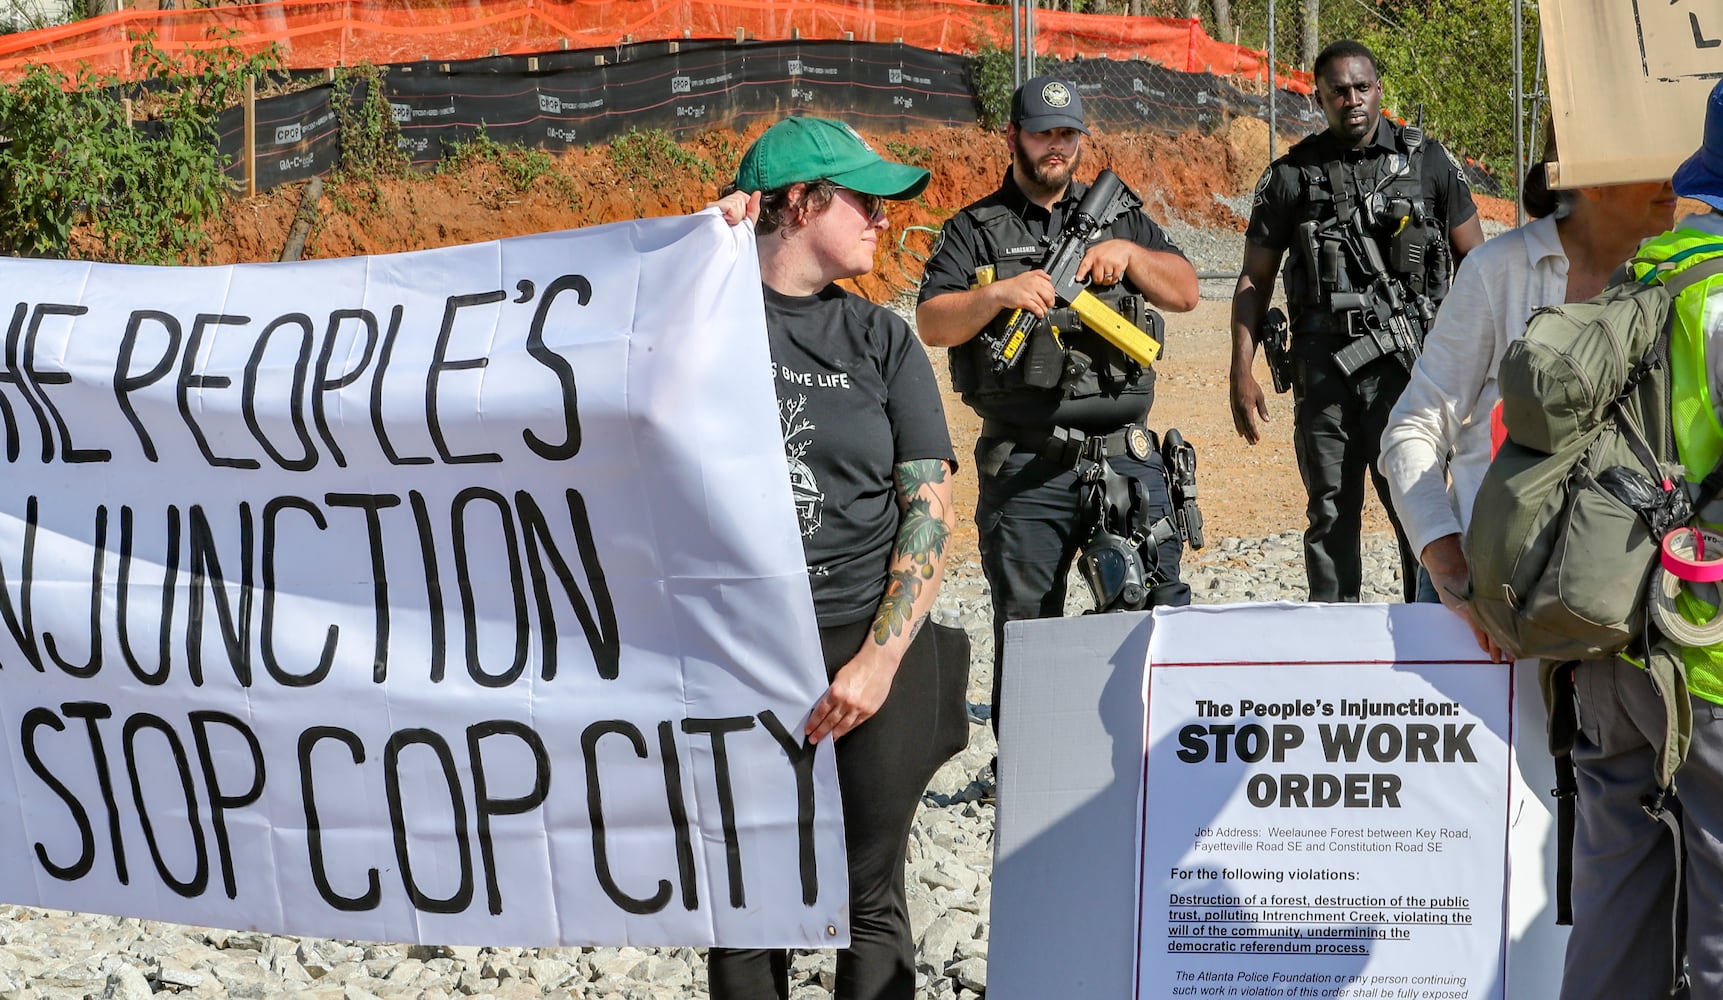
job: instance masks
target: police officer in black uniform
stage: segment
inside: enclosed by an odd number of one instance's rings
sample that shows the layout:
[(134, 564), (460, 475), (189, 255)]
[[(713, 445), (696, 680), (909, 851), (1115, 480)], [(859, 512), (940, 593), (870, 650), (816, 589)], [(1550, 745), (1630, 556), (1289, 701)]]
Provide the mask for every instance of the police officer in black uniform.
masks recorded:
[[(994, 722), (997, 727), (1003, 622), (1063, 614), (1068, 571), (1087, 534), (1078, 471), (1084, 461), (1103, 454), (1112, 472), (1139, 484), (1149, 521), (1166, 516), (1171, 505), (1154, 436), (1143, 424), (1152, 401), (1154, 373), (1069, 318), (1053, 317), (1062, 331), (1057, 343), (1041, 329), (1030, 351), (1065, 348), (1062, 380), (1045, 388), (1027, 383), (1029, 362), (997, 375), (990, 352), (977, 336), (991, 325), (1001, 328), (1018, 309), (1046, 318), (1056, 305), (1053, 282), (1038, 266), (1089, 188), (1074, 179), (1087, 133), (1076, 85), (1050, 76), (1027, 80), (1014, 94), (1006, 137), (1012, 164), (999, 189), (950, 218), (925, 272), (917, 314), (918, 334), (927, 345), (949, 347), (953, 386), (984, 420), (974, 457), (980, 478), (976, 517), (984, 570), (992, 592), (995, 637)], [(1155, 222), (1138, 208), (1113, 221), (1086, 250), (1077, 274), (1097, 296), (1127, 316), (1149, 316), (1152, 307), (1184, 312), (1196, 307), (1199, 286), (1193, 267)], [(1189, 588), (1179, 580), (1180, 539), (1175, 536), (1148, 550), (1155, 558), (1147, 604), (1189, 604)]]
[[(1380, 323), (1380, 314), (1359, 305), (1359, 293), (1375, 288), (1363, 236), (1370, 238), (1414, 328), (1421, 331), (1445, 289), (1453, 265), (1483, 240), (1475, 206), (1458, 164), (1439, 144), (1380, 115), (1382, 89), (1375, 57), (1362, 43), (1343, 39), (1326, 46), (1315, 62), (1316, 93), (1329, 128), (1300, 142), (1268, 167), (1257, 185), (1240, 278), (1233, 297), (1230, 399), (1236, 431), (1254, 446), (1260, 439), (1259, 421), (1270, 417), (1264, 391), (1252, 373), (1256, 344), (1283, 257), (1290, 324), (1295, 447), (1307, 495), (1306, 568), (1310, 601), (1359, 601), (1362, 579), (1360, 543), (1364, 477), (1368, 471), (1397, 535), (1406, 600), (1414, 599), (1417, 563), (1389, 499), (1387, 484), (1375, 467), (1381, 436), (1394, 403), (1408, 382), (1408, 352), (1386, 352), (1359, 366), (1357, 360), (1372, 353), (1365, 323)], [(1362, 237), (1350, 248), (1340, 234), (1355, 220)]]

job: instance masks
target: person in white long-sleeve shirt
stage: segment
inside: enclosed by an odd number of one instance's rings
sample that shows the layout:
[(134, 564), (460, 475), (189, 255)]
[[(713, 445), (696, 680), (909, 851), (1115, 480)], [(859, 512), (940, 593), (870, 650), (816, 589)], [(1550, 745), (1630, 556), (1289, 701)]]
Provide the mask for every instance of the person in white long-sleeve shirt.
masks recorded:
[[(1550, 191), (1541, 163), (1530, 170), (1521, 199), (1534, 222), (1486, 241), (1463, 260), (1405, 390), (1391, 414), (1381, 442), (1380, 469), (1405, 530), (1421, 561), (1420, 600), (1439, 600), (1469, 623), (1481, 647), (1495, 659), (1503, 653), (1472, 623), (1458, 595), (1466, 591), (1467, 566), (1462, 544), (1477, 490), (1491, 459), (1491, 416), (1499, 401), (1496, 373), (1508, 343), (1522, 335), (1533, 312), (1542, 307), (1588, 298), (1602, 289), (1615, 268), (1634, 253), (1641, 240), (1666, 228), (1673, 214), (1674, 196), (1668, 183), (1655, 183)], [(1565, 932), (1541, 914), (1556, 897), (1555, 801), (1547, 791), (1557, 782), (1552, 758), (1544, 750), (1544, 711), (1539, 698), (1517, 699), (1516, 771), (1510, 787), (1515, 829), (1508, 852), (1516, 899), (1509, 912), (1510, 960), (1534, 966), (1550, 963), (1565, 948)], [(1513, 667), (1520, 690), (1537, 691), (1537, 661), (1522, 661)], [(1546, 137), (1545, 161), (1554, 160), (1554, 139)]]
[[(1420, 600), (1439, 600), (1469, 623), (1482, 649), (1499, 659), (1502, 651), (1471, 620), (1462, 598), (1466, 588), (1467, 566), (1462, 541), (1477, 489), (1491, 458), (1490, 416), (1500, 398), (1495, 375), (1508, 343), (1522, 335), (1533, 312), (1545, 306), (1588, 299), (1603, 289), (1613, 271), (1632, 255), (1642, 240), (1669, 228), (1677, 200), (1667, 180), (1550, 191), (1542, 162), (1529, 171), (1522, 200), (1536, 221), (1488, 240), (1464, 259), (1428, 336), (1407, 387), (1394, 408), (1382, 438), (1379, 469), (1389, 484), (1393, 504), (1432, 587), (1421, 588)], [(1555, 159), (1553, 134), (1546, 139), (1545, 163)]]

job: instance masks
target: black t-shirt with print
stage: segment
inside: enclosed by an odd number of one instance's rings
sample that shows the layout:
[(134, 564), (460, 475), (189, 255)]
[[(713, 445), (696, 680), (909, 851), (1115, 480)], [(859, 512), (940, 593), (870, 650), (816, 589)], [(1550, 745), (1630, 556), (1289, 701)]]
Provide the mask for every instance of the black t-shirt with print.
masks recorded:
[(900, 518), (892, 472), (897, 463), (934, 458), (956, 464), (940, 397), (926, 353), (903, 318), (830, 284), (817, 295), (795, 298), (764, 288), (766, 320), (789, 471), (819, 626), (849, 624), (873, 616), (883, 595)]

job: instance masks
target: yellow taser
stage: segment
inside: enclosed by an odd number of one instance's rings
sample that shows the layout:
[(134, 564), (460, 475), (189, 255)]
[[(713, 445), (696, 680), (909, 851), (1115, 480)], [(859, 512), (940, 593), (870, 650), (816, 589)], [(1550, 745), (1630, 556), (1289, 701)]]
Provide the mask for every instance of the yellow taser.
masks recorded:
[(1160, 353), (1160, 344), (1115, 310), (1086, 289), (1077, 293), (1070, 301), (1070, 306), (1087, 328), (1103, 337), (1128, 356), (1144, 366), (1150, 366)]

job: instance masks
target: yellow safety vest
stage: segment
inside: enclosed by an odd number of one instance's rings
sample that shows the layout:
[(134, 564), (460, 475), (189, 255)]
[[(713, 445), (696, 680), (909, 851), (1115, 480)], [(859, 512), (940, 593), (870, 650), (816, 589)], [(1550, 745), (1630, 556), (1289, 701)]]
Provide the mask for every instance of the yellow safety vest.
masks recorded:
[[(1678, 455), (1688, 482), (1696, 485), (1723, 459), (1723, 425), (1717, 417), (1706, 358), (1706, 330), (1723, 325), (1723, 295), (1711, 295), (1723, 288), (1723, 275), (1693, 285), (1672, 303), (1670, 358), (1672, 428)], [(1666, 277), (1709, 259), (1723, 255), (1723, 236), (1684, 228), (1661, 235), (1641, 247), (1637, 260), (1672, 263), (1662, 269)], [(1690, 693), (1713, 703), (1723, 704), (1723, 643), (1706, 647), (1680, 647)], [(1690, 621), (1703, 624), (1718, 613), (1718, 608), (1684, 589), (1676, 599), (1677, 609)], [(1709, 528), (1723, 526), (1723, 501), (1714, 501), (1699, 513), (1698, 521)], [(1634, 278), (1644, 278), (1656, 263), (1635, 263)]]

